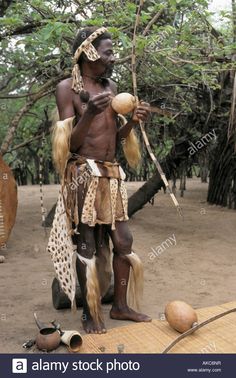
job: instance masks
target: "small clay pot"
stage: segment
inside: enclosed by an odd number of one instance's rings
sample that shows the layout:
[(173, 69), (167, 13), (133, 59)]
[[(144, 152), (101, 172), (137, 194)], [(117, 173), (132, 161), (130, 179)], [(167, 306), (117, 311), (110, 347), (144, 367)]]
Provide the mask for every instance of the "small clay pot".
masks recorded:
[(42, 350), (51, 351), (55, 349), (59, 346), (61, 340), (59, 331), (54, 328), (44, 328), (42, 329), (41, 329), (36, 337), (36, 344), (38, 348), (38, 349)]

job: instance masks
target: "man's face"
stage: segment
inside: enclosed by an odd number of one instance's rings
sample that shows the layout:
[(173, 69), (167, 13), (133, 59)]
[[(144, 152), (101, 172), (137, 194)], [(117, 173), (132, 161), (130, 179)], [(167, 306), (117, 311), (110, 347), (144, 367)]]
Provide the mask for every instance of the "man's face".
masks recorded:
[(97, 61), (101, 66), (101, 76), (106, 77), (111, 77), (115, 60), (115, 59), (112, 46), (112, 42), (111, 39), (103, 39), (99, 44), (97, 48), (98, 54), (100, 55), (100, 59)]

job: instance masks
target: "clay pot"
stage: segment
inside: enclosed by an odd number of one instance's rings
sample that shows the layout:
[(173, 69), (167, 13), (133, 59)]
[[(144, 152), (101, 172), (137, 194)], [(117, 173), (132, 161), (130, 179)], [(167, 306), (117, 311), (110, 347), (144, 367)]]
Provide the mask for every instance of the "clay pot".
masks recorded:
[(196, 324), (198, 320), (197, 315), (193, 308), (189, 305), (186, 303), (182, 301), (175, 301), (168, 303), (165, 308), (165, 313), (166, 319), (171, 327), (181, 333), (185, 332), (191, 328)]
[(39, 329), (39, 333), (37, 334), (36, 339), (35, 341), (38, 348), (38, 349), (42, 350), (51, 351), (55, 349), (59, 346), (61, 340), (60, 337), (60, 332), (57, 328), (53, 327), (49, 327), (38, 319), (36, 313), (34, 313), (34, 318), (37, 325)]
[(38, 349), (42, 350), (51, 351), (55, 349), (59, 346), (61, 339), (59, 331), (54, 328), (44, 328), (42, 329), (41, 329), (36, 337), (36, 344), (38, 348)]

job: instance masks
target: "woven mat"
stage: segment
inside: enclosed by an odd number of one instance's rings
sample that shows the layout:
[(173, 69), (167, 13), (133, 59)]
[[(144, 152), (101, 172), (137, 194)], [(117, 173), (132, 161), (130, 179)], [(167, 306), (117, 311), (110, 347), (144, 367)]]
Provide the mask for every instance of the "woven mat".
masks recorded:
[[(118, 327), (110, 330), (105, 334), (101, 335), (90, 334), (83, 336), (83, 344), (79, 353), (118, 353), (119, 346), (123, 348), (123, 353), (160, 353), (180, 334), (172, 329), (165, 320), (155, 320), (150, 323), (131, 323), (130, 325)], [(169, 353), (236, 353), (236, 311), (205, 326), (178, 343)], [(230, 302), (223, 305), (196, 310), (198, 315), (199, 323), (213, 316), (232, 308), (236, 307), (236, 302)]]

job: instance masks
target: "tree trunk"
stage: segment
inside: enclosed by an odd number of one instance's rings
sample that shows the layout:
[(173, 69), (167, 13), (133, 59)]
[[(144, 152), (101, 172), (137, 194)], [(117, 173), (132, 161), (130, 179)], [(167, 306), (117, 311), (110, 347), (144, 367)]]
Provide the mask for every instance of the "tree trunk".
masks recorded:
[(235, 44), (236, 42), (236, 4), (235, 0), (232, 0), (232, 13), (233, 29), (233, 40)]
[(200, 175), (202, 184), (203, 183), (207, 183), (208, 173), (208, 164), (209, 166), (208, 160), (207, 151), (202, 151), (199, 155), (198, 159), (200, 170)]
[(13, 4), (13, 0), (2, 0), (0, 6), (0, 17), (3, 17), (7, 9), (11, 4), (12, 2)]
[(139, 210), (142, 209), (145, 204), (151, 200), (154, 196), (164, 185), (164, 184), (158, 172), (157, 172), (139, 189), (129, 198), (128, 205), (128, 216), (130, 217)]
[(233, 137), (227, 142), (227, 131), (224, 129), (223, 134), (220, 139), (214, 155), (210, 171), (210, 179), (209, 184), (208, 195), (207, 199), (209, 203), (231, 208), (236, 208), (236, 194), (235, 190), (236, 172), (236, 162), (234, 150), (234, 144)]

